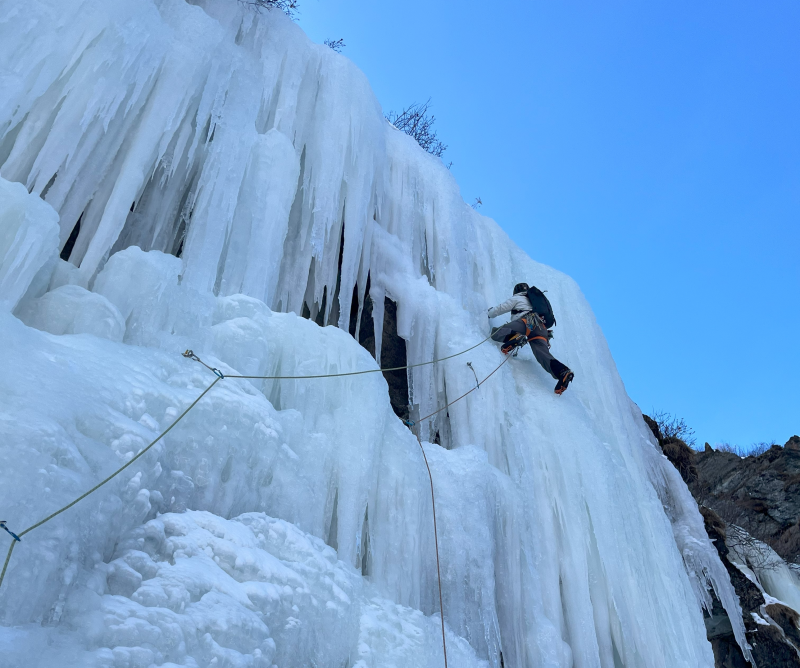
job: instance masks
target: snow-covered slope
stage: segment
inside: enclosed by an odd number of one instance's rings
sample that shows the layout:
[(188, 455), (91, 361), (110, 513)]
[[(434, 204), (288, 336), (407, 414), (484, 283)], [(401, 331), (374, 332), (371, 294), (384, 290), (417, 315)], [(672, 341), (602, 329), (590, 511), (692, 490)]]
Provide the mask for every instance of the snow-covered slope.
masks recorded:
[[(257, 12), (233, 0), (37, 0), (32, 3), (0, 0), (0, 328), (3, 344), (0, 507), (12, 530), (28, 526), (67, 503), (140, 451), (214, 379), (206, 369), (179, 356), (188, 347), (225, 371), (256, 375), (304, 375), (376, 368), (376, 361), (348, 332), (360, 327), (368, 284), (379, 360), (386, 298), (397, 303), (397, 329), (412, 364), (458, 352), (487, 336), (486, 308), (504, 299), (522, 279), (547, 290), (558, 317), (554, 352), (576, 372), (576, 381), (562, 398), (526, 350), (467, 398), (420, 426), (424, 444), (436, 487), (444, 606), (451, 666), (505, 666), (694, 668), (714, 665), (701, 614), (710, 581), (736, 621), (738, 602), (687, 489), (657, 448), (622, 383), (590, 308), (573, 280), (523, 254), (494, 223), (465, 205), (449, 170), (386, 122), (364, 76), (346, 58), (312, 42), (280, 12)], [(373, 374), (311, 381), (221, 381), (162, 442), (100, 491), (22, 539), (0, 592), (0, 656), (11, 666), (442, 666), (429, 483), (416, 437), (394, 416), (383, 377)], [(465, 356), (408, 371), (410, 402), (425, 416), (474, 386), (471, 364), (483, 378), (501, 362), (500, 352), (488, 342)]]

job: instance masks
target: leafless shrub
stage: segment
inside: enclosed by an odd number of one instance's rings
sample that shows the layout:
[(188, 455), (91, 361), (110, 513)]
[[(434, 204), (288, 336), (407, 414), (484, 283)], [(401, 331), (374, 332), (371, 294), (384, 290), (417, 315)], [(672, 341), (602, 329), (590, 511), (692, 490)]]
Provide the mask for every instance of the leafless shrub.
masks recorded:
[(335, 40), (329, 39), (324, 40), (324, 44), (336, 52), (341, 53), (343, 48), (347, 45), (344, 42), (343, 38)]
[(753, 443), (750, 447), (749, 455), (754, 456), (758, 456), (770, 450), (774, 446), (779, 444), (773, 440), (772, 441), (768, 441)]
[(774, 440), (767, 442), (762, 442), (754, 443), (749, 446), (742, 446), (725, 442), (714, 445), (714, 449), (718, 451), (732, 453), (743, 458), (749, 456), (753, 456), (757, 457), (766, 452), (775, 445), (778, 445)]
[(472, 208), (476, 210), (482, 206), (482, 201), (480, 197), (476, 197), (475, 200), (471, 206)]
[(729, 524), (727, 528), (726, 537), (726, 542), (729, 548), (744, 556), (749, 566), (754, 570), (775, 570), (781, 561), (775, 558), (770, 549), (765, 543), (756, 539), (746, 531), (737, 525)]
[(291, 18), (295, 19), (298, 12), (298, 0), (238, 0), (243, 4), (250, 6), (257, 11), (276, 9), (281, 10)]
[(696, 439), (694, 430), (686, 424), (685, 420), (664, 411), (653, 411), (652, 418), (657, 424), (664, 440), (681, 440), (691, 447), (695, 447)]
[(436, 118), (428, 113), (431, 103), (430, 97), (425, 103), (413, 103), (398, 113), (391, 111), (386, 115), (386, 119), (398, 129), (413, 137), (424, 150), (433, 155), (441, 158), (447, 146), (438, 139), (437, 134), (433, 127)]

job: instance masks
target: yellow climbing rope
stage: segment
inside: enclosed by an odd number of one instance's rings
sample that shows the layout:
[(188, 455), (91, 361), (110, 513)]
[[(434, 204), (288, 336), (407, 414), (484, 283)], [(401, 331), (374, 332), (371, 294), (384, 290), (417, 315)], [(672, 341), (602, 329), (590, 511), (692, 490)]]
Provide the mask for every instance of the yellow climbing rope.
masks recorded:
[(12, 533), (7, 527), (5, 520), (2, 524), (2, 528), (12, 535), (13, 539), (11, 544), (0, 575), (0, 587), (2, 585), (13, 550), (17, 542), (21, 542), (21, 537), (41, 526), (78, 503), (99, 489), (140, 458), (177, 425), (189, 412), (214, 386), (221, 378), (217, 377), (161, 434), (129, 461), (95, 486), (65, 506), (33, 525), (22, 531), (17, 535)]
[[(441, 631), (442, 637), (445, 668), (448, 668), (444, 622), (444, 616), (439, 554), (438, 545), (438, 535), (436, 517), (434, 487), (430, 467), (419, 434), (415, 433), (422, 454), (429, 478), (431, 490), (435, 545), (435, 549), (437, 565), (438, 595), (439, 594), (441, 618)], [(494, 374), (501, 367), (508, 361), (511, 355), (507, 355), (503, 361), (490, 373), (481, 381), (477, 382), (476, 386), (436, 411), (420, 419), (418, 422), (422, 422), (430, 418), (454, 404), (476, 390)], [(414, 426), (414, 423), (408, 422), (409, 426)]]
[(245, 375), (223, 375), (219, 369), (210, 366), (206, 364), (190, 350), (183, 353), (183, 356), (198, 362), (221, 378), (252, 379), (277, 380), (294, 380), (328, 378), (342, 377), (375, 373), (409, 369), (433, 364), (445, 361), (464, 354), (478, 347), (490, 339), (492, 335), (476, 344), (462, 351), (442, 358), (438, 358), (433, 360), (399, 367), (381, 368), (339, 373), (295, 376), (267, 376)]
[[(286, 380), (291, 379), (295, 380), (339, 377), (408, 369), (442, 362), (464, 354), (480, 346), (492, 337), (488, 337), (482, 341), (458, 353), (429, 361), (405, 366), (329, 374), (298, 376), (273, 376), (225, 375), (219, 369), (209, 366), (189, 349), (182, 355), (199, 363), (214, 373), (216, 377), (190, 405), (160, 434), (134, 457), (103, 480), (68, 504), (17, 534), (9, 529), (5, 520), (0, 521), (0, 528), (11, 534), (12, 540), (0, 576), (0, 588), (3, 583), (14, 548), (24, 535), (43, 525), (75, 505), (102, 487), (139, 459), (174, 428), (220, 380), (227, 378), (245, 379)], [(445, 668), (447, 668), (447, 660), (440, 564), (433, 479), (428, 461), (419, 435), (415, 434), (419, 444), (430, 481), (432, 504), (438, 587), (441, 616), (441, 628)], [(508, 355), (498, 366), (473, 388), (434, 412), (419, 419), (417, 423), (405, 421), (410, 427), (427, 420), (459, 401), (477, 389), (508, 361)]]

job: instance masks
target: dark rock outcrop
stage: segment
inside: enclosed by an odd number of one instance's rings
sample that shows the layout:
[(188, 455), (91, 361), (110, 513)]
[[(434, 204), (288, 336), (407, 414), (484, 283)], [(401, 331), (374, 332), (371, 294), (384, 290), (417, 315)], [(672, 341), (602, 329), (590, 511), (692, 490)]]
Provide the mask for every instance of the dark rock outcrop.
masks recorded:
[[(407, 366), (407, 342), (399, 336), (397, 330), (397, 303), (385, 296), (384, 301), (384, 313), (381, 343), (381, 357), (379, 361), (382, 368), (394, 368)], [(368, 274), (365, 295), (365, 301), (359, 327), (358, 320), (358, 290), (356, 285), (354, 292), (350, 318), (350, 332), (373, 357), (376, 355), (375, 326), (373, 314), (373, 300), (369, 293), (371, 280)], [(410, 415), (408, 378), (406, 369), (382, 372), (388, 385), (390, 402), (396, 415), (404, 421), (409, 419)], [(357, 326), (359, 330), (356, 338)]]
[[(743, 458), (733, 453), (713, 450), (707, 443), (704, 452), (695, 451), (680, 439), (664, 437), (655, 421), (644, 416), (662, 451), (679, 472), (697, 501), (704, 519), (707, 534), (716, 547), (740, 602), (747, 639), (754, 660), (759, 668), (800, 668), (800, 615), (789, 607), (776, 603), (767, 603), (761, 589), (729, 559), (730, 552), (726, 540), (742, 540), (741, 533), (748, 534), (772, 547), (785, 561), (800, 563), (800, 437), (794, 435), (783, 447), (774, 446), (762, 454)], [(732, 624), (720, 602), (712, 593), (713, 608), (705, 617), (707, 636), (712, 645), (716, 668), (747, 668), (748, 664), (733, 634)], [(737, 534), (729, 538), (729, 524), (735, 524)]]
[(712, 449), (707, 443), (703, 452), (694, 450), (679, 439), (665, 438), (654, 420), (644, 415), (645, 420), (658, 442), (664, 454), (673, 464), (689, 487), (698, 504), (713, 509), (725, 522), (739, 526), (752, 536), (768, 545), (787, 562), (800, 563), (800, 437), (794, 435), (783, 447), (776, 445), (758, 456), (741, 457), (736, 454)]
[[(740, 602), (747, 640), (754, 660), (759, 667), (782, 668), (800, 668), (800, 629), (797, 625), (797, 613), (790, 608), (777, 604), (767, 605), (761, 590), (729, 560), (729, 550), (726, 544), (726, 524), (713, 510), (701, 506), (700, 511), (703, 516), (707, 533), (714, 544), (727, 571)], [(735, 639), (730, 620), (720, 602), (712, 593), (713, 607), (710, 615), (706, 615), (707, 636), (712, 645), (716, 668), (745, 668), (749, 665)]]
[(774, 446), (759, 456), (740, 457), (735, 454), (706, 448), (704, 452), (694, 453), (693, 462), (699, 477), (689, 486), (699, 503), (714, 509), (726, 522), (736, 524), (754, 537), (766, 543), (788, 562), (800, 562), (800, 450), (800, 438), (794, 436), (784, 447)]
[(653, 419), (645, 415), (644, 419), (656, 438), (663, 452), (678, 471), (687, 485), (691, 485), (697, 481), (698, 472), (694, 464), (694, 459), (695, 451), (691, 448), (683, 441), (679, 439), (666, 437), (662, 434), (658, 425)]
[[(390, 368), (403, 367), (407, 365), (407, 348), (406, 341), (399, 336), (397, 330), (397, 304), (385, 296), (384, 303), (384, 320), (382, 334), (381, 357), (380, 364), (382, 368)], [(393, 371), (384, 371), (383, 374), (388, 384), (390, 401), (395, 414), (403, 420), (409, 420), (409, 390), (407, 370), (401, 369)]]
[(766, 605), (765, 609), (770, 618), (778, 624), (784, 632), (785, 636), (795, 647), (800, 648), (800, 615), (793, 609), (779, 603), (774, 603)]

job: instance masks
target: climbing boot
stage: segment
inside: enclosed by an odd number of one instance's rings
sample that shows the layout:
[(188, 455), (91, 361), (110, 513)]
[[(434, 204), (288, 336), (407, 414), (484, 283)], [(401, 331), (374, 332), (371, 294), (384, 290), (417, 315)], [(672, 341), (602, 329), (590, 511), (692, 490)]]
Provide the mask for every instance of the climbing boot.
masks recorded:
[(527, 343), (526, 337), (522, 334), (514, 334), (501, 348), (501, 352), (506, 356), (517, 348)]
[(555, 388), (555, 394), (560, 395), (566, 390), (569, 384), (574, 378), (574, 374), (571, 370), (567, 369), (561, 376)]

